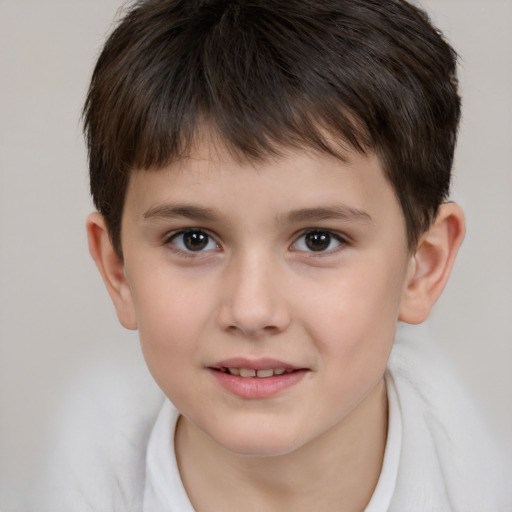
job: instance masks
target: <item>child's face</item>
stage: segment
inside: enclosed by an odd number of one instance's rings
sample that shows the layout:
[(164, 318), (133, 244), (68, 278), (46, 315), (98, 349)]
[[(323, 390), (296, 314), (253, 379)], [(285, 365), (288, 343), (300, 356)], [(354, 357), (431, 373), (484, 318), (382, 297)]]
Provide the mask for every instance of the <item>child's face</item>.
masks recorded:
[[(381, 384), (395, 332), (410, 262), (403, 213), (376, 157), (349, 153), (349, 164), (325, 155), (292, 151), (284, 158), (255, 165), (241, 164), (222, 153), (211, 157), (206, 149), (175, 166), (156, 171), (135, 171), (127, 192), (122, 228), (126, 283), (124, 294), (132, 304), (146, 361), (156, 381), (190, 424), (202, 430), (226, 449), (242, 454), (271, 455), (290, 452), (316, 439), (341, 422)], [(259, 369), (261, 377), (239, 377), (239, 371), (250, 374)]]

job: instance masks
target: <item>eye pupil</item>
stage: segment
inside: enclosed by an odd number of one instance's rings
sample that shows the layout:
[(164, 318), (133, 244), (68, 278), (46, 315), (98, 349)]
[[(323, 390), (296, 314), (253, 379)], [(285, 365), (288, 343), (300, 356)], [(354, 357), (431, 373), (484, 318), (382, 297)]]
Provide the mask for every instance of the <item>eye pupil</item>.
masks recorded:
[(321, 251), (326, 250), (329, 246), (331, 242), (331, 236), (328, 232), (314, 231), (306, 234), (305, 239), (306, 246), (312, 251)]
[(197, 231), (189, 231), (183, 234), (183, 242), (186, 248), (191, 251), (199, 251), (203, 249), (208, 245), (209, 239), (208, 235), (203, 232)]

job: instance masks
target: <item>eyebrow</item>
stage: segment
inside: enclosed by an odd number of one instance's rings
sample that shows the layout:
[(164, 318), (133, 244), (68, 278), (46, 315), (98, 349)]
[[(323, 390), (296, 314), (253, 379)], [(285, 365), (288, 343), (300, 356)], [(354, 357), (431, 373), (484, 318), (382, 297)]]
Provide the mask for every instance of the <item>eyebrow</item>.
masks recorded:
[(334, 205), (332, 206), (299, 209), (291, 212), (286, 215), (286, 219), (290, 222), (317, 221), (329, 220), (358, 221), (372, 222), (371, 216), (365, 211), (343, 205)]
[(187, 218), (192, 220), (205, 221), (212, 221), (217, 217), (212, 209), (190, 205), (172, 204), (166, 204), (150, 207), (143, 215), (143, 219), (158, 219)]
[[(309, 221), (339, 220), (346, 221), (359, 221), (372, 222), (372, 218), (369, 214), (362, 210), (342, 205), (332, 205), (334, 206), (305, 208), (294, 210), (278, 218), (279, 222), (286, 221), (293, 223)], [(185, 218), (198, 221), (213, 221), (219, 217), (213, 209), (191, 205), (181, 204), (165, 204), (154, 206), (148, 209), (143, 215), (143, 219), (162, 219)]]

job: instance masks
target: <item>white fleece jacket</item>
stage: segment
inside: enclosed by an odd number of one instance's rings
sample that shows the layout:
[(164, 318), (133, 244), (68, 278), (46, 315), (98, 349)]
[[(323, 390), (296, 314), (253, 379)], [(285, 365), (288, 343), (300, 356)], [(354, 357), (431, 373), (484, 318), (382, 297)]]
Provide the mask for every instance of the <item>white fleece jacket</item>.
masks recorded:
[[(396, 340), (388, 366), (395, 383), (402, 417), (402, 442), (397, 481), (389, 512), (512, 512), (512, 464), (502, 459), (474, 411), (470, 399), (454, 378), (451, 369), (426, 340)], [(147, 446), (150, 433), (164, 399), (140, 360), (129, 368), (116, 366), (98, 369), (82, 383), (79, 391), (73, 393), (57, 434), (57, 440), (43, 469), (39, 470), (28, 494), (28, 500), (8, 512), (142, 512)]]

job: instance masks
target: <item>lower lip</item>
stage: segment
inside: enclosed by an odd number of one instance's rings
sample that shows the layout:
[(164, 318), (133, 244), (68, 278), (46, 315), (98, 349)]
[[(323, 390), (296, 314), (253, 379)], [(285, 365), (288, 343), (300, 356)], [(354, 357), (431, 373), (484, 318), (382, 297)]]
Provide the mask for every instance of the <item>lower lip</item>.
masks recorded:
[(257, 399), (266, 398), (274, 396), (298, 383), (306, 374), (308, 370), (299, 370), (292, 372), (265, 378), (251, 377), (247, 378), (233, 375), (223, 372), (210, 369), (211, 373), (224, 389), (237, 396), (248, 399)]

